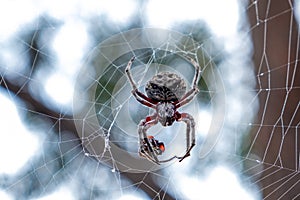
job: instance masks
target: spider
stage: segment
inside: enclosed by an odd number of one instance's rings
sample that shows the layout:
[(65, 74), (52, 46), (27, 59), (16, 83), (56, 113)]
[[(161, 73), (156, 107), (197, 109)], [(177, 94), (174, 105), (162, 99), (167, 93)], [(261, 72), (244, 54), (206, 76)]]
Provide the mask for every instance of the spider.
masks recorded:
[[(132, 87), (132, 93), (136, 100), (142, 104), (155, 110), (155, 112), (141, 121), (138, 126), (139, 141), (140, 147), (139, 152), (140, 156), (144, 157), (153, 162), (158, 164), (170, 161), (175, 158), (179, 159), (180, 162), (187, 157), (190, 156), (190, 152), (195, 145), (195, 122), (192, 116), (187, 113), (179, 113), (177, 109), (189, 103), (196, 95), (199, 91), (197, 86), (200, 72), (200, 68), (197, 62), (190, 58), (188, 58), (195, 68), (195, 74), (193, 80), (192, 88), (186, 92), (186, 83), (181, 77), (174, 73), (168, 72), (160, 72), (155, 75), (147, 82), (145, 87), (146, 95), (139, 91), (137, 86), (130, 73), (131, 66), (135, 59), (134, 55), (129, 61), (125, 70), (128, 79)], [(186, 151), (184, 155), (180, 157), (176, 155), (166, 160), (160, 160), (156, 157), (163, 154), (165, 148), (163, 142), (158, 141), (152, 136), (148, 136), (146, 132), (149, 128), (155, 125), (159, 122), (164, 126), (171, 126), (175, 121), (179, 122), (183, 122), (187, 124), (186, 133)]]

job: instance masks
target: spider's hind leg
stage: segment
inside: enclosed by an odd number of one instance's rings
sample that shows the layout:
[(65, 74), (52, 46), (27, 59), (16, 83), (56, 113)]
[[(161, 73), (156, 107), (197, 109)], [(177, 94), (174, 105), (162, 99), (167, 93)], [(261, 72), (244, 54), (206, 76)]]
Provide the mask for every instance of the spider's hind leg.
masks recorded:
[(178, 161), (180, 162), (187, 157), (190, 156), (190, 153), (192, 149), (195, 145), (195, 123), (194, 119), (190, 114), (186, 113), (183, 113), (182, 112), (180, 120), (179, 118), (178, 121), (182, 121), (186, 123), (187, 126), (186, 131), (186, 143), (187, 147), (186, 148), (186, 152), (184, 156), (180, 157), (177, 158), (181, 159)]

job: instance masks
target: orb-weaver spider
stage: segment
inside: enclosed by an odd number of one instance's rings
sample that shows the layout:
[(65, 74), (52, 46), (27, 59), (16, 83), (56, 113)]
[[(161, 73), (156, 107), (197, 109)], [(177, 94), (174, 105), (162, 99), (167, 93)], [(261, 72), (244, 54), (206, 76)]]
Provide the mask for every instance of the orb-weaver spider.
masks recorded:
[[(181, 77), (174, 73), (168, 72), (160, 72), (153, 76), (147, 83), (145, 87), (146, 95), (139, 91), (137, 86), (131, 75), (130, 69), (135, 57), (132, 57), (128, 63), (125, 71), (132, 88), (132, 93), (136, 100), (142, 104), (155, 110), (153, 114), (147, 117), (139, 123), (138, 131), (140, 147), (139, 154), (144, 157), (157, 164), (170, 161), (175, 158), (179, 159), (180, 162), (187, 157), (190, 156), (190, 152), (195, 145), (195, 122), (193, 117), (187, 113), (179, 113), (177, 109), (189, 103), (196, 95), (199, 91), (198, 87), (197, 87), (201, 70), (198, 64), (195, 60), (188, 58), (195, 68), (195, 74), (193, 79), (192, 88), (186, 92), (186, 83)], [(174, 156), (165, 160), (160, 160), (156, 157), (162, 154), (165, 149), (163, 142), (158, 141), (152, 136), (148, 136), (146, 132), (151, 126), (156, 125), (159, 121), (164, 126), (171, 126), (174, 121), (185, 122), (187, 126), (186, 133), (186, 154), (180, 157)]]

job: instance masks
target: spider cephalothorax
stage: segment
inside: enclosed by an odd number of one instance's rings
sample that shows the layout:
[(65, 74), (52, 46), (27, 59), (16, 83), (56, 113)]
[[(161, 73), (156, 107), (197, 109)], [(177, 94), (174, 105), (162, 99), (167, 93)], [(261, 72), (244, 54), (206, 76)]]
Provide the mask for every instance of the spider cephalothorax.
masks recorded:
[[(195, 144), (195, 123), (193, 117), (187, 113), (180, 113), (176, 110), (182, 106), (187, 104), (195, 97), (199, 90), (197, 86), (200, 72), (200, 68), (197, 62), (190, 58), (189, 59), (195, 68), (195, 74), (192, 87), (189, 91), (186, 92), (186, 84), (182, 78), (175, 73), (167, 72), (160, 72), (154, 76), (146, 83), (145, 89), (147, 96), (139, 91), (131, 75), (130, 70), (133, 61), (136, 57), (132, 57), (125, 70), (131, 85), (133, 89), (132, 93), (137, 100), (142, 104), (155, 110), (154, 114), (148, 116), (140, 122), (138, 131), (140, 140), (140, 154), (150, 160), (158, 164), (169, 161), (177, 157), (181, 161), (190, 155), (191, 150)], [(156, 157), (164, 152), (165, 148), (163, 143), (157, 140), (153, 136), (149, 136), (145, 133), (149, 128), (159, 122), (164, 126), (171, 126), (176, 121), (184, 121), (187, 125), (186, 138), (186, 143), (187, 147), (185, 155), (180, 157), (174, 156), (166, 160), (160, 160)]]
[(174, 104), (170, 102), (158, 102), (156, 108), (157, 118), (160, 123), (164, 126), (171, 126), (176, 119), (177, 116), (175, 115), (176, 111), (176, 108)]

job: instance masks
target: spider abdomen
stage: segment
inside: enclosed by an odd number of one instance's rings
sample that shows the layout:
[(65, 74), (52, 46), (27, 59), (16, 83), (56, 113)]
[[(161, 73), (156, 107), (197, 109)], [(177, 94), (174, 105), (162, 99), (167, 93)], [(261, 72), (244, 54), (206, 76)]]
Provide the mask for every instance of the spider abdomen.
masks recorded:
[(159, 73), (152, 77), (153, 78), (147, 82), (145, 89), (148, 97), (156, 101), (176, 101), (178, 100), (185, 94), (186, 90), (186, 84), (184, 80), (181, 77), (174, 73), (168, 72), (159, 72)]

